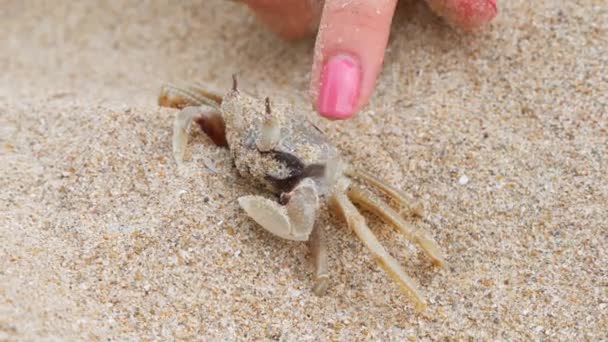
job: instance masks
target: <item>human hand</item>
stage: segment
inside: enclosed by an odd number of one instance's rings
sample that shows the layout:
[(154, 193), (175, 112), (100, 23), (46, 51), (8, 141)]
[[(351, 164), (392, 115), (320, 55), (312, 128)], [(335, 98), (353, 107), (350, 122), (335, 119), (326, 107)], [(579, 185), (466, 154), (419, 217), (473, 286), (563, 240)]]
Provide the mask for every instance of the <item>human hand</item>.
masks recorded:
[[(310, 87), (316, 110), (324, 117), (336, 120), (350, 118), (364, 106), (373, 92), (377, 76), (381, 68), (397, 0), (241, 0), (247, 4), (266, 25), (286, 39), (295, 39), (314, 33), (318, 27)], [(452, 25), (467, 31), (474, 29), (493, 19), (497, 12), (496, 0), (426, 0), (432, 10), (444, 18)]]

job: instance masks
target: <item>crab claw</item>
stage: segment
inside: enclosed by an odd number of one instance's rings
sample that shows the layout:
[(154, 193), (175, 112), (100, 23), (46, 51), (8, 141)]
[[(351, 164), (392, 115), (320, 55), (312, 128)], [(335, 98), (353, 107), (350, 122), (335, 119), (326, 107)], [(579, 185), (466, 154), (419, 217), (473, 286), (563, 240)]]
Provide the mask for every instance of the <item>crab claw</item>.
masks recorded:
[(306, 178), (299, 183), (285, 198), (289, 198), (288, 202), (284, 205), (263, 197), (251, 195), (240, 197), (238, 200), (240, 205), (250, 217), (265, 229), (275, 235), (288, 240), (303, 241), (307, 241), (314, 227), (318, 205), (318, 197), (316, 187), (314, 182), (311, 178)]

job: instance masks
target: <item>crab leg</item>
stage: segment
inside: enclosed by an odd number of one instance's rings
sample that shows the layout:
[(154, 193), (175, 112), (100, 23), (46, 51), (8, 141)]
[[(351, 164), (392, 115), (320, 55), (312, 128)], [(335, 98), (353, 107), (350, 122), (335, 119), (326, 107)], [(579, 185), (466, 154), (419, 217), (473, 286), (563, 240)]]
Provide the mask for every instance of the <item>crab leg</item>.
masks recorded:
[(365, 182), (366, 182), (382, 191), (411, 213), (421, 217), (422, 214), (422, 208), (418, 205), (409, 203), (414, 202), (410, 196), (395, 188), (366, 171), (350, 166), (346, 168), (345, 173), (351, 177), (358, 178)]
[(161, 106), (181, 109), (190, 106), (197, 106), (206, 105), (219, 111), (222, 100), (220, 96), (205, 90), (198, 84), (191, 85), (187, 87), (181, 87), (170, 84), (166, 84), (162, 86), (158, 99), (158, 104)]
[(316, 295), (320, 296), (324, 295), (329, 285), (328, 262), (327, 264), (328, 256), (324, 230), (318, 226), (313, 229), (310, 239), (310, 246), (312, 255), (314, 260), (315, 270), (315, 284), (313, 291)]
[(209, 99), (218, 104), (219, 106), (222, 102), (222, 96), (221, 96), (214, 92), (207, 89), (199, 82), (196, 82), (188, 86), (188, 90), (191, 92), (195, 93), (204, 98)]
[(436, 265), (442, 266), (445, 262), (437, 244), (434, 240), (425, 230), (414, 227), (407, 222), (394, 210), (373, 193), (355, 185), (351, 185), (348, 191), (348, 197), (358, 204), (382, 218), (386, 223), (391, 224), (398, 229), (405, 235), (407, 239), (416, 243), (426, 252)]
[(188, 131), (191, 125), (192, 121), (200, 115), (201, 111), (199, 107), (186, 107), (177, 114), (174, 121), (172, 144), (173, 150), (173, 157), (179, 165), (183, 161), (188, 139)]
[(194, 120), (201, 128), (212, 140), (217, 146), (226, 146), (225, 127), (224, 122), (220, 114), (215, 111), (206, 111), (199, 107), (186, 107), (177, 114), (174, 121), (172, 147), (173, 145), (173, 156), (179, 165), (183, 160), (188, 139), (188, 131), (191, 125)]
[(390, 277), (400, 285), (400, 289), (414, 301), (418, 309), (425, 309), (426, 303), (415, 282), (405, 274), (398, 262), (385, 250), (367, 225), (364, 218), (348, 198), (346, 194), (348, 182), (341, 182), (335, 189), (332, 198), (336, 203), (342, 212), (349, 226), (369, 250), (372, 254), (376, 263), (386, 271)]

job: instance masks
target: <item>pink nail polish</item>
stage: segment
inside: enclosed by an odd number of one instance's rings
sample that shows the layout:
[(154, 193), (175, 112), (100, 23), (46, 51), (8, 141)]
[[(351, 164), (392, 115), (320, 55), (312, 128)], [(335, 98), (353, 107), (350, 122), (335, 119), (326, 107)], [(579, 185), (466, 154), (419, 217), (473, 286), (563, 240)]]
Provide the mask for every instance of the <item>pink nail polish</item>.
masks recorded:
[(353, 112), (358, 100), (360, 84), (361, 74), (360, 66), (358, 60), (351, 56), (342, 54), (331, 57), (324, 66), (321, 75), (321, 82), (319, 94), (317, 102), (317, 108), (321, 115), (330, 119), (345, 119), (353, 115)]

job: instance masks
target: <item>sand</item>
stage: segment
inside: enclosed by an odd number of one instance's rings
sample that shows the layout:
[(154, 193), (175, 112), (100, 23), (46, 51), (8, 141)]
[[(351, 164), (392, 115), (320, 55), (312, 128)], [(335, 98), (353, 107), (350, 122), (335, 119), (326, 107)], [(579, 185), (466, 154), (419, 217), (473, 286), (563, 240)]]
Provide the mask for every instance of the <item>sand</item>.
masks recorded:
[[(422, 1), (401, 1), (382, 73), (370, 104), (352, 121), (333, 123), (317, 118), (311, 110), (307, 90), (314, 40), (285, 43), (261, 26), (242, 5), (226, 1), (145, 2), (3, 1), (0, 17), (0, 340), (176, 340), (438, 340), (608, 340), (608, 124), (608, 6), (604, 0), (556, 1), (501, 1), (497, 20), (477, 35), (460, 35), (435, 18)], [(276, 239), (251, 222), (238, 207), (237, 197), (260, 191), (237, 176), (226, 151), (211, 144), (202, 134), (193, 133), (184, 170), (178, 171), (171, 157), (170, 140), (174, 111), (156, 107), (158, 88), (163, 81), (205, 81), (221, 90), (228, 87), (233, 72), (239, 73), (243, 89), (297, 106), (320, 125), (348, 158), (416, 197), (425, 207), (424, 221), (416, 224), (429, 230), (446, 253), (450, 266), (439, 270), (403, 236), (367, 213), (369, 224), (384, 245), (420, 283), (430, 307), (421, 314), (374, 263), (368, 252), (338, 217), (327, 216), (322, 222), (330, 243), (332, 284), (325, 298), (312, 295), (312, 267), (308, 245)]]

